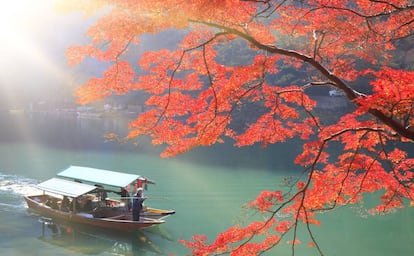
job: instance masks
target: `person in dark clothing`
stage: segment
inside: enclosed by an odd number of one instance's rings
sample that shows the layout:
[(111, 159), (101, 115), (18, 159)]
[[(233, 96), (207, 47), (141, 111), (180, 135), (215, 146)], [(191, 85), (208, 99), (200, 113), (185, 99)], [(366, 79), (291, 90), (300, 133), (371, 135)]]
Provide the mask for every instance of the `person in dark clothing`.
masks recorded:
[(108, 197), (107, 193), (105, 189), (102, 189), (100, 192), (100, 199), (101, 201), (106, 203), (106, 198)]
[(65, 212), (69, 212), (71, 210), (70, 207), (71, 204), (68, 197), (66, 196), (64, 196), (64, 197), (61, 204), (61, 210)]
[(53, 209), (57, 209), (59, 208), (57, 203), (57, 199), (53, 198), (51, 198), (46, 201), (46, 205), (52, 208)]
[(142, 197), (142, 188), (138, 188), (136, 193), (133, 197), (132, 208), (133, 221), (139, 221), (140, 217), (140, 213), (143, 207), (143, 203), (146, 198)]
[(126, 211), (129, 212), (131, 208), (131, 204), (130, 195), (127, 190), (123, 187), (121, 187), (120, 190), (120, 192), (115, 192), (120, 195), (121, 199), (121, 202), (123, 202), (125, 206)]
[(91, 200), (90, 199), (86, 199), (84, 202), (82, 210), (88, 212), (92, 211), (93, 209), (93, 205)]

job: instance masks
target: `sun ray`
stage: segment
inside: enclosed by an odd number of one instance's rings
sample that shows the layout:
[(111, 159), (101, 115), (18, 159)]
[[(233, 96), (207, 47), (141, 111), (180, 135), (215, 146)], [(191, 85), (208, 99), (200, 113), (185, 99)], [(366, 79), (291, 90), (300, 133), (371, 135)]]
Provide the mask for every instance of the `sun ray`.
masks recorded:
[[(19, 109), (27, 109), (31, 102), (35, 100), (38, 95), (54, 100), (50, 90), (58, 91), (70, 82), (70, 76), (65, 69), (64, 50), (60, 37), (68, 38), (65, 29), (61, 28), (65, 18), (54, 10), (55, 0), (16, 0), (12, 1), (0, 0), (0, 72), (0, 111), (7, 110), (11, 113), (21, 113), (14, 110)], [(33, 136), (26, 119), (20, 123), (21, 118), (16, 117), (19, 121), (16, 132), (27, 142), (33, 141)], [(39, 159), (39, 153), (28, 148), (29, 157), (33, 159)], [(56, 55), (61, 51), (61, 59)]]
[[(72, 76), (68, 71), (64, 54), (65, 49), (71, 42), (71, 30), (77, 23), (69, 25), (68, 20), (73, 20), (73, 17), (68, 17), (57, 12), (55, 8), (57, 0), (22, 0), (10, 1), (0, 0), (0, 31), (1, 35), (0, 42), (0, 83), (1, 97), (3, 102), (7, 102), (13, 106), (18, 105), (21, 107), (23, 101), (29, 97), (31, 101), (36, 96), (43, 95), (43, 99), (52, 91), (60, 91), (73, 82)], [(25, 102), (27, 107), (30, 102)], [(20, 100), (19, 104), (15, 104), (18, 100)], [(69, 96), (72, 94), (68, 91)]]

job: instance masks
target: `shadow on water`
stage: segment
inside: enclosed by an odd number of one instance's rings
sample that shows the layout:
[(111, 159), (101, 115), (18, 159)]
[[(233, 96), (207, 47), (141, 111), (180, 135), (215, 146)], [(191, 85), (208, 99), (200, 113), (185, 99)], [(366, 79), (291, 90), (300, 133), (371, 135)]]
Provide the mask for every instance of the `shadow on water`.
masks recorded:
[(169, 237), (164, 234), (165, 232), (159, 227), (150, 228), (144, 231), (140, 231), (131, 233), (115, 232), (97, 228), (87, 228), (83, 226), (79, 226), (57, 223), (48, 218), (37, 216), (41, 227), (40, 230), (39, 240), (48, 244), (69, 250), (76, 253), (80, 253), (90, 255), (100, 255), (104, 253), (108, 253), (114, 255), (130, 256), (131, 255), (164, 255), (166, 254), (156, 243), (155, 239), (164, 239), (169, 240)]

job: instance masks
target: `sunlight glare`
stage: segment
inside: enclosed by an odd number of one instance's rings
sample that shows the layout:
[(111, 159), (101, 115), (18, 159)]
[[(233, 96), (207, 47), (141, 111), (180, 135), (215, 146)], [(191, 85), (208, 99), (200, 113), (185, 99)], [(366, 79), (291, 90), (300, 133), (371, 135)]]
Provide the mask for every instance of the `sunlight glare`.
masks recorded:
[[(47, 90), (61, 86), (69, 79), (67, 73), (56, 60), (56, 42), (49, 39), (59, 36), (59, 31), (53, 29), (58, 26), (54, 23), (60, 18), (54, 9), (54, 0), (0, 0), (0, 31), (1, 35), (0, 44), (0, 100), (3, 104), (3, 109), (12, 110), (28, 109), (31, 102), (38, 100), (33, 94), (38, 93), (47, 97)], [(24, 123), (18, 126), (19, 131), (25, 138), (29, 139), (33, 136), (31, 131)], [(32, 150), (30, 158), (35, 159), (39, 158), (36, 151)]]
[[(1, 0), (0, 9), (0, 31), (2, 35), (2, 38), (6, 40), (6, 42), (11, 42), (16, 39), (18, 34), (28, 32), (36, 26), (41, 19), (42, 12), (44, 8), (47, 4), (51, 4), (51, 0), (42, 0), (38, 1), (28, 0), (17, 0), (13, 1), (7, 0)], [(39, 16), (37, 20), (35, 16)]]
[(1, 35), (0, 46), (0, 52), (2, 52), (2, 57), (0, 61), (0, 66), (3, 72), (3, 78), (18, 74), (22, 72), (22, 66), (27, 65), (38, 68), (40, 70), (47, 70), (56, 74), (60, 73), (46, 55), (45, 50), (39, 48), (39, 42), (36, 41), (41, 33), (43, 28), (47, 25), (52, 22), (56, 15), (53, 8), (56, 0), (6, 0), (0, 0), (0, 31)]
[(2, 40), (0, 40), (0, 46), (3, 51), (8, 52), (16, 50), (20, 51), (23, 50), (22, 46), (27, 43), (28, 38), (31, 34), (36, 33), (36, 29), (42, 24), (50, 13), (47, 9), (54, 3), (50, 0), (39, 0), (35, 1), (31, 0), (17, 0), (13, 1), (7, 0), (0, 0), (0, 32), (2, 36)]

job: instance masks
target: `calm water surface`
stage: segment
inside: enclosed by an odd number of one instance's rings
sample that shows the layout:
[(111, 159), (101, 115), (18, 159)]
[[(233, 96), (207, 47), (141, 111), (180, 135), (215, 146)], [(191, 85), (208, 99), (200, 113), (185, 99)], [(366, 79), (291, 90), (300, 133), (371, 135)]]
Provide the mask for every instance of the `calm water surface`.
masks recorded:
[[(193, 234), (206, 234), (212, 238), (231, 224), (253, 219), (241, 206), (252, 199), (263, 189), (279, 190), (284, 177), (294, 175), (296, 167), (291, 165), (294, 155), (300, 148), (294, 143), (265, 150), (257, 149), (234, 149), (227, 145), (206, 149), (201, 149), (173, 159), (159, 159), (159, 151), (144, 143), (137, 148), (130, 145), (108, 142), (101, 136), (106, 132), (125, 132), (125, 120), (115, 119), (79, 119), (69, 116), (51, 116), (1, 115), (0, 143), (0, 250), (2, 255), (166, 255), (170, 253), (177, 255), (186, 255), (190, 252), (179, 243), (178, 239), (190, 239)], [(146, 196), (167, 198), (148, 201), (147, 205), (163, 208), (174, 208), (177, 213), (167, 219), (166, 224), (131, 235), (67, 227), (46, 226), (39, 221), (39, 217), (28, 212), (22, 196), (36, 191), (33, 185), (50, 177), (70, 165), (81, 165), (140, 174), (155, 180), (157, 184), (149, 187)], [(414, 209), (410, 208), (390, 215), (367, 217), (364, 211), (354, 207), (340, 209), (333, 213), (326, 213), (321, 216), (323, 226), (313, 229), (326, 255), (376, 255), (412, 255), (414, 248)], [(267, 255), (290, 255), (289, 245), (284, 245)], [(304, 246), (298, 246), (297, 255), (318, 255), (315, 251)]]

